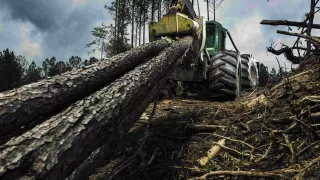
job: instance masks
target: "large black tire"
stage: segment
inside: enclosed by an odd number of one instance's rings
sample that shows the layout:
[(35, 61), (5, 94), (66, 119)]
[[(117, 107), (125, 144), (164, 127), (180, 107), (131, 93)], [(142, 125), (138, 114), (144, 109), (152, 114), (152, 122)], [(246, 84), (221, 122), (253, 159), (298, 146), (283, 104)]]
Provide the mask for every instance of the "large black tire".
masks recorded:
[(208, 72), (207, 76), (209, 81), (209, 89), (212, 93), (216, 95), (220, 95), (219, 99), (220, 98), (227, 100), (233, 100), (240, 96), (241, 86), (241, 69), (240, 54), (237, 52), (228, 50), (224, 50), (213, 55), (209, 61)]
[(241, 86), (243, 90), (250, 91), (251, 91), (257, 88), (259, 84), (258, 69), (258, 68), (255, 61), (253, 56), (250, 54), (242, 54), (241, 56), (242, 74), (242, 82)]

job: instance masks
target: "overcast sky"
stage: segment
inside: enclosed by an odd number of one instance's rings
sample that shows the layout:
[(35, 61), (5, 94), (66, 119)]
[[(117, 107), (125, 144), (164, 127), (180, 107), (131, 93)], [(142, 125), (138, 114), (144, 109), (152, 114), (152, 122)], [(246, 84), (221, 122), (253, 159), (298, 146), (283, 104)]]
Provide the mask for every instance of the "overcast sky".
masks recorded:
[[(8, 0), (1, 0), (0, 7), (0, 50), (7, 48), (19, 55), (23, 55), (30, 61), (35, 60), (38, 65), (45, 59), (54, 56), (59, 60), (66, 61), (73, 55), (77, 55), (84, 59), (88, 57), (87, 52), (90, 50), (84, 46), (94, 39), (91, 34), (92, 27), (99, 25), (103, 22), (107, 24), (113, 22), (110, 16), (103, 6), (110, 4), (111, 0)], [(270, 68), (278, 66), (274, 55), (266, 54), (266, 46), (270, 45), (271, 41), (283, 42), (285, 44), (292, 45), (296, 38), (277, 34), (275, 30), (287, 30), (287, 27), (279, 26), (273, 27), (259, 24), (262, 19), (280, 19), (296, 21), (301, 21), (304, 14), (309, 11), (310, 0), (270, 0), (270, 3), (265, 0), (224, 0), (217, 11), (216, 20), (222, 23), (230, 32), (241, 53), (249, 53), (254, 55), (258, 61), (262, 62)], [(200, 0), (201, 11), (202, 15), (206, 17), (206, 3)], [(290, 67), (289, 62), (284, 57), (280, 57), (281, 65), (285, 63)], [(320, 30), (313, 30), (312, 35), (320, 36)], [(320, 14), (315, 17), (314, 23), (320, 23)], [(296, 28), (291, 29), (298, 32)], [(95, 57), (99, 58), (98, 53)], [(211, 14), (211, 20), (214, 16)]]

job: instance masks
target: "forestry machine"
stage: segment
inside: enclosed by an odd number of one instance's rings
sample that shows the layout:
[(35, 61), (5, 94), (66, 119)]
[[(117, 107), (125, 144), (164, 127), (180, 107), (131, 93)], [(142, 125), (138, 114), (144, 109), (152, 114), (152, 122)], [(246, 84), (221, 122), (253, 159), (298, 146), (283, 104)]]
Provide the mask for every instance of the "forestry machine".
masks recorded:
[[(255, 61), (254, 57), (249, 54), (240, 54), (232, 39), (230, 33), (219, 22), (211, 20), (206, 22), (202, 16), (197, 16), (193, 8), (192, 3), (188, 0), (172, 0), (169, 5), (168, 13), (163, 16), (159, 22), (153, 22), (149, 24), (149, 36), (150, 42), (165, 37), (169, 37), (173, 39), (178, 39), (190, 35), (196, 38), (197, 47), (196, 52), (197, 56), (192, 59), (186, 59), (177, 65), (174, 72), (169, 80), (174, 83), (181, 82), (183, 89), (194, 94), (200, 94), (210, 98), (219, 98), (232, 100), (239, 96), (241, 90), (252, 90), (258, 87), (258, 70), (259, 63)], [(236, 51), (226, 50), (226, 37), (228, 36)]]

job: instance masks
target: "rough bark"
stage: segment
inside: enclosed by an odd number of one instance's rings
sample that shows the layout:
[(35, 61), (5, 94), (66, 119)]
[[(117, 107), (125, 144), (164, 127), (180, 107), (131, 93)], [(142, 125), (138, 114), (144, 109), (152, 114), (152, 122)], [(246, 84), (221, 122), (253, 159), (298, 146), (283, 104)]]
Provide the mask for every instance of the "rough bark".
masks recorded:
[(138, 23), (139, 25), (138, 19), (139, 18), (135, 17), (136, 18), (136, 22), (135, 33), (135, 46), (139, 45), (138, 44)]
[(146, 1), (144, 0), (143, 3), (143, 33), (142, 31), (143, 35), (143, 44), (145, 44), (145, 39), (146, 29), (145, 31), (146, 18), (147, 8), (149, 7), (146, 7)]
[(161, 7), (162, 9), (161, 5), (162, 1), (160, 0), (158, 3), (158, 21), (160, 21), (161, 17)]
[(132, 21), (131, 26), (132, 27), (131, 32), (131, 46), (133, 49), (134, 45), (134, 23), (135, 15), (134, 17), (135, 13), (135, 0), (133, 0), (132, 3), (132, 12), (131, 16), (132, 20), (131, 18)]
[[(90, 156), (77, 167), (67, 179), (68, 180), (70, 180), (87, 179), (97, 167), (101, 166), (104, 161), (113, 151), (111, 151), (110, 144), (107, 142), (90, 154)], [(124, 122), (119, 125), (119, 129), (120, 129), (125, 133), (120, 133), (116, 136), (119, 140), (120, 139), (124, 138), (127, 134), (127, 133), (131, 128), (136, 121), (138, 119), (139, 119), (145, 110), (150, 104), (150, 103), (154, 98), (157, 94), (159, 90), (167, 81), (166, 81), (169, 77), (169, 75), (173, 72), (169, 72), (167, 77), (163, 78), (156, 87), (152, 89), (152, 90), (144, 100), (140, 102), (136, 109), (125, 117), (123, 121)]]
[[(87, 179), (94, 170), (101, 165), (104, 161), (110, 154), (112, 149), (112, 144), (110, 147), (110, 143), (107, 142), (91, 153), (89, 157), (78, 166), (66, 180), (70, 180)], [(124, 132), (128, 132), (135, 122), (141, 115), (149, 105), (153, 98), (156, 94), (157, 93), (157, 89), (161, 87), (160, 85), (155, 87), (152, 92), (138, 105), (137, 104), (137, 109), (136, 109), (123, 119), (125, 119), (123, 123), (119, 125), (119, 129), (120, 129)], [(125, 133), (118, 133), (118, 136), (115, 136), (115, 138), (121, 139), (127, 134)]]
[(152, 3), (151, 6), (152, 10), (151, 8), (151, 22), (154, 22), (155, 10), (155, 0), (152, 0), (151, 3)]
[(50, 116), (59, 110), (101, 88), (144, 61), (148, 58), (156, 55), (171, 44), (165, 40), (160, 40), (131, 50), (113, 57), (108, 60), (101, 61), (95, 64), (50, 78), (45, 79), (36, 83), (24, 86), (18, 89), (0, 93), (0, 144), (2, 144), (12, 137), (18, 135), (36, 125), (43, 119)]
[[(139, 46), (141, 45), (141, 28), (142, 28), (142, 14), (139, 15)], [(142, 10), (140, 9), (140, 13)], [(141, 7), (140, 7), (141, 8)]]
[[(303, 22), (299, 22), (283, 20), (263, 20), (259, 23), (265, 25), (271, 25), (275, 26), (282, 25), (292, 26), (301, 27), (308, 27), (309, 25), (309, 23)], [(320, 24), (312, 24), (311, 27), (316, 29), (320, 29)]]
[(114, 31), (115, 37), (115, 41), (114, 50), (115, 54), (117, 54), (118, 48), (118, 31), (119, 27), (118, 24), (119, 26), (118, 20), (119, 22), (118, 13), (118, 7), (119, 9), (118, 5), (118, 1), (120, 0), (116, 0), (115, 3), (116, 4), (115, 9), (115, 14), (116, 12), (115, 17), (115, 33)]
[(179, 58), (182, 57), (189, 48), (192, 42), (192, 37), (186, 37), (163, 51), (156, 57), (142, 64), (104, 88), (81, 100), (73, 104), (68, 108), (27, 132), (20, 136), (12, 139), (0, 147), (0, 178), (7, 179), (63, 179), (69, 176), (76, 167), (82, 162), (95, 150), (105, 143), (109, 144), (110, 148), (117, 143), (119, 137), (127, 131), (130, 127), (122, 128), (131, 120), (125, 119), (128, 114), (136, 109), (140, 102), (147, 97), (163, 78), (167, 77), (168, 72), (172, 71)]

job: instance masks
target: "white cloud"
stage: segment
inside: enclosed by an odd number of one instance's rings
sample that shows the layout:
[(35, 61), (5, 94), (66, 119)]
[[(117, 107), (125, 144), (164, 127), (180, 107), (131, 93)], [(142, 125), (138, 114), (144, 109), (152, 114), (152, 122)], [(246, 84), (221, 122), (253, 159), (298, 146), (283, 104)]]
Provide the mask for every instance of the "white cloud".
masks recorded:
[(20, 37), (22, 38), (26, 38), (30, 31), (31, 30), (27, 27), (23, 26), (20, 28)]
[(73, 4), (76, 5), (80, 5), (90, 2), (96, 2), (100, 4), (105, 4), (109, 2), (111, 0), (72, 0)]
[[(233, 28), (229, 29), (229, 33), (230, 32), (233, 39), (234, 39), (235, 43), (239, 50), (240, 51), (244, 53), (249, 53), (257, 49), (261, 44), (265, 43), (263, 35), (260, 24), (259, 24), (262, 18), (259, 14), (255, 15), (247, 18), (245, 18), (234, 24)], [(228, 42), (227, 47), (232, 47), (232, 45), (230, 41), (226, 41)]]
[(72, 0), (73, 4), (78, 5), (83, 4), (87, 2), (87, 0)]
[(21, 54), (27, 57), (40, 57), (42, 56), (42, 52), (40, 46), (40, 44), (36, 42), (33, 42), (31, 39), (27, 38), (22, 42), (22, 43), (19, 50), (18, 49), (19, 54)]
[[(269, 67), (270, 70), (273, 67), (277, 67), (276, 61), (275, 57), (271, 54), (270, 53), (267, 55), (265, 47), (267, 46), (269, 42), (266, 42), (265, 38), (264, 38), (260, 22), (263, 18), (258, 14), (260, 13), (253, 13), (255, 14), (251, 16), (243, 19), (235, 23), (234, 26), (229, 29), (229, 31), (235, 43), (241, 54), (251, 54), (255, 57), (257, 61), (261, 62), (265, 65)], [(234, 51), (233, 45), (232, 45), (230, 40), (228, 39), (226, 43), (227, 50), (228, 49), (233, 49)]]

